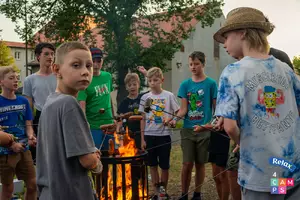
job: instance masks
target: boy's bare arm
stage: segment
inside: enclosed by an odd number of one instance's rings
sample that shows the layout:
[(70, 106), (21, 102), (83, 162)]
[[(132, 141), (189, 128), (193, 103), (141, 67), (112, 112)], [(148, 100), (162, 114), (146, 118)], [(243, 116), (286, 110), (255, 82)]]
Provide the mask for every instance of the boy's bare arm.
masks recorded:
[(181, 103), (179, 111), (178, 111), (176, 116), (180, 118), (182, 118), (186, 115), (188, 108), (188, 103), (187, 99), (183, 98), (181, 99)]
[(187, 99), (183, 98), (182, 97), (181, 102), (180, 108), (177, 112), (174, 118), (169, 122), (169, 126), (171, 127), (175, 127), (178, 120), (182, 119), (186, 114), (188, 109), (188, 103)]
[(229, 118), (224, 118), (224, 128), (225, 132), (229, 135), (231, 139), (239, 145), (240, 143), (240, 131), (238, 127), (237, 122), (236, 120), (228, 119)]
[(80, 165), (81, 163), (82, 167), (86, 168), (87, 169), (92, 169), (96, 168), (98, 164), (100, 161), (96, 153), (89, 153), (91, 154), (86, 154), (79, 157)]
[(32, 122), (31, 120), (26, 120), (26, 131), (28, 139), (28, 144), (31, 146), (35, 146), (36, 144), (36, 137), (33, 129)]
[(26, 131), (28, 138), (29, 139), (36, 136), (35, 135), (32, 124), (32, 121), (30, 120), (26, 120), (25, 124), (26, 122)]
[(86, 102), (84, 101), (79, 101), (79, 104), (85, 115), (86, 111)]

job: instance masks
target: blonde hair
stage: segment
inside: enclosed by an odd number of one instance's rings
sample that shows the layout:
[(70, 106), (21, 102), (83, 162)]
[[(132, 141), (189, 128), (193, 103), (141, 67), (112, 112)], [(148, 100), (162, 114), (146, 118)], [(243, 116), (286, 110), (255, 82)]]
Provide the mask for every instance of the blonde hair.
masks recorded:
[(5, 75), (11, 72), (16, 73), (17, 71), (11, 66), (1, 66), (0, 69), (0, 80), (3, 80)]
[(136, 82), (140, 83), (140, 79), (137, 73), (128, 73), (125, 77), (124, 81), (126, 86), (129, 82), (130, 84), (130, 81), (138, 81)]
[(162, 79), (163, 79), (163, 73), (161, 69), (157, 67), (153, 67), (149, 69), (147, 73), (147, 78), (150, 78), (154, 76), (158, 77)]
[(72, 51), (80, 49), (83, 50), (90, 51), (88, 47), (82, 43), (76, 41), (72, 41), (70, 42), (66, 42), (60, 45), (57, 49), (55, 55), (55, 64), (62, 64), (64, 59), (65, 55)]
[(249, 29), (245, 29), (245, 40), (248, 42), (249, 46), (250, 49), (254, 49), (262, 53), (269, 53), (270, 46), (269, 45), (267, 38), (267, 34), (263, 31), (259, 29), (255, 29), (247, 28)]

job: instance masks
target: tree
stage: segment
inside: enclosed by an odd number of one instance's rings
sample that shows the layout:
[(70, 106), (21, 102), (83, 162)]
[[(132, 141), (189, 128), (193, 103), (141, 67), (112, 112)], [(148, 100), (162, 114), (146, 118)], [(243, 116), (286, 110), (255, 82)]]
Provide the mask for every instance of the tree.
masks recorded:
[(5, 66), (13, 66), (16, 71), (19, 72), (20, 72), (20, 69), (15, 65), (15, 61), (11, 53), (10, 48), (4, 43), (6, 42), (0, 41), (0, 67)]
[[(187, 38), (193, 29), (189, 22), (195, 20), (200, 21), (203, 27), (212, 25), (215, 18), (222, 16), (221, 6), (223, 5), (223, 0), (207, 0), (203, 3), (204, 0), (103, 0), (99, 1), (93, 0), (89, 1), (85, 0), (32, 0), (27, 2), (28, 18), (27, 31), (40, 29), (40, 33), (42, 33), (49, 39), (57, 44), (70, 40), (76, 40), (80, 39), (94, 46), (95, 42), (92, 38), (92, 24), (96, 24), (104, 42), (103, 48), (107, 54), (106, 61), (107, 70), (113, 73), (117, 72), (116, 81), (119, 89), (117, 99), (118, 102), (127, 94), (125, 88), (123, 80), (129, 68), (134, 72), (137, 65), (144, 65), (145, 67), (156, 66), (161, 67), (163, 71), (168, 71), (164, 62), (171, 59), (176, 51), (180, 48), (182, 40)], [(24, 18), (18, 11), (23, 10), (26, 0), (9, 0), (0, 4), (0, 11), (4, 13), (7, 17), (17, 21)], [(149, 39), (146, 46), (141, 41), (141, 37)], [(165, 22), (171, 25), (168, 29), (160, 25)], [(41, 38), (34, 38), (37, 40)]]
[(299, 76), (300, 72), (300, 56), (296, 56), (292, 59), (294, 60), (292, 61), (296, 72)]

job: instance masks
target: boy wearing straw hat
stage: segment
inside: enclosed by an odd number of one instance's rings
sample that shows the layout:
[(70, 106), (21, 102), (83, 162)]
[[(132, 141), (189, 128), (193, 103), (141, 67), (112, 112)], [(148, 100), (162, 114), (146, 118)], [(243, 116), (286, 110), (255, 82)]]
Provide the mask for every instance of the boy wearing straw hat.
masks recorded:
[[(239, 61), (229, 65), (224, 69), (220, 78), (220, 83), (217, 101), (216, 114), (218, 116), (224, 117), (224, 129), (235, 142), (240, 145), (240, 158), (238, 178), (238, 182), (242, 189), (242, 199), (248, 200), (257, 199), (293, 200), (299, 198), (300, 192), (299, 186), (300, 180), (300, 134), (298, 130), (300, 126), (299, 110), (300, 106), (300, 82), (293, 71), (288, 65), (273, 57), (268, 55), (269, 49), (267, 37), (273, 31), (274, 27), (267, 19), (261, 11), (252, 8), (242, 7), (230, 11), (224, 24), (214, 36), (215, 40), (224, 44), (224, 47), (232, 57), (243, 57)], [(274, 181), (270, 183), (271, 178), (293, 178), (294, 182), (287, 187), (279, 187), (280, 185), (273, 185)], [(290, 168), (278, 165), (277, 160), (279, 160), (290, 163)], [(292, 183), (287, 181), (283, 179), (287, 183)], [(285, 195), (277, 195), (286, 193)]]

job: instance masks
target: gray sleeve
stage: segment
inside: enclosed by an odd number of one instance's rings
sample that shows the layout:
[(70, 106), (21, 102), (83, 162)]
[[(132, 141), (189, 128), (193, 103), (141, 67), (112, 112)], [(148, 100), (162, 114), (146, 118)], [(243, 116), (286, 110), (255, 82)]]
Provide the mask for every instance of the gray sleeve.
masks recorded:
[(25, 78), (23, 86), (23, 95), (30, 97), (33, 97), (32, 92), (32, 86), (31, 82), (30, 77), (26, 77), (28, 78)]
[(68, 105), (69, 109), (71, 107), (72, 109), (63, 114), (62, 121), (62, 125), (66, 157), (68, 158), (87, 154), (95, 152), (97, 149), (94, 144), (91, 133), (90, 132), (89, 126), (82, 110), (76, 101), (75, 99), (74, 102), (70, 102), (69, 104), (76, 104), (74, 105)]

